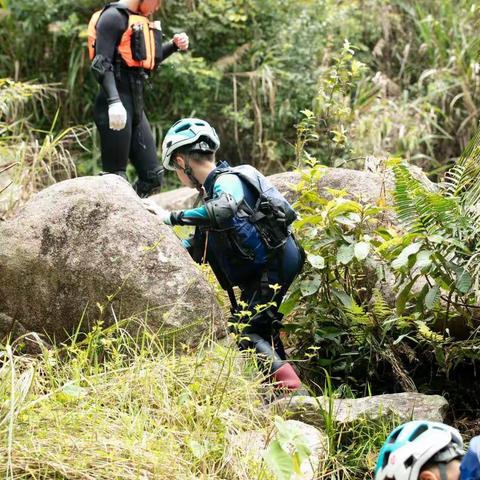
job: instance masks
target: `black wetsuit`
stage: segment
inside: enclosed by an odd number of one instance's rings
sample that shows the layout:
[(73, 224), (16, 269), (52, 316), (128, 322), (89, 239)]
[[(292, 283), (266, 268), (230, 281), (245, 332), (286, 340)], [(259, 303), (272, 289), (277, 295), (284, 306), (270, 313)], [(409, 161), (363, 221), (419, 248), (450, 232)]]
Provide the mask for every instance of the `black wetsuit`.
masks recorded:
[[(103, 12), (97, 24), (97, 32), (95, 58), (91, 69), (96, 62), (101, 64), (102, 74), (94, 72), (101, 86), (94, 108), (94, 118), (100, 134), (101, 143), (102, 167), (105, 172), (118, 174), (125, 177), (129, 157), (137, 172), (139, 178), (134, 186), (140, 196), (146, 196), (161, 186), (163, 175), (163, 169), (159, 162), (151, 129), (143, 108), (143, 92), (146, 74), (141, 69), (128, 67), (119, 57), (117, 47), (123, 34), (128, 27), (128, 10), (112, 6)], [(120, 100), (127, 112), (127, 122), (124, 129), (117, 131), (109, 128), (108, 106)], [(179, 49), (171, 42), (163, 44), (161, 59), (165, 59)]]

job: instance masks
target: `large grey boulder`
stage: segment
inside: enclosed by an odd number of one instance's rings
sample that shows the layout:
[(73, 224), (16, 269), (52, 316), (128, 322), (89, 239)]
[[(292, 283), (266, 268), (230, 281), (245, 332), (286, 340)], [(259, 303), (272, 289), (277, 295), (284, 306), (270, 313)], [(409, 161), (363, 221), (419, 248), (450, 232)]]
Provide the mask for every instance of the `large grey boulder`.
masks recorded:
[(198, 191), (191, 188), (184, 187), (157, 194), (150, 197), (153, 200), (161, 207), (170, 211), (181, 210), (192, 207), (198, 195)]
[(251, 469), (257, 468), (266, 459), (268, 464), (268, 449), (275, 440), (278, 446), (288, 455), (293, 455), (299, 446), (306, 447), (310, 455), (300, 463), (300, 472), (292, 474), (291, 480), (312, 480), (317, 478), (316, 474), (321, 461), (326, 459), (328, 452), (327, 448), (328, 442), (324, 434), (315, 427), (296, 420), (287, 420), (284, 424), (284, 428), (289, 432), (288, 439), (284, 438), (276, 432), (272, 435), (271, 431), (267, 430), (251, 431), (229, 436), (229, 450), (227, 454), (227, 459), (236, 478), (241, 479), (251, 479)]
[(182, 340), (195, 341), (201, 333), (211, 329), (218, 334), (224, 331), (222, 315), (212, 287), (204, 278), (182, 246), (180, 241), (169, 227), (164, 226), (159, 218), (145, 210), (140, 200), (127, 182), (114, 174), (98, 177), (86, 177), (64, 181), (46, 189), (34, 196), (14, 218), (0, 223), (0, 306), (2, 335), (15, 331), (33, 331), (45, 333), (61, 341), (74, 331), (81, 321), (83, 330), (100, 318), (108, 323), (117, 320), (130, 319), (125, 323), (132, 328), (140, 322), (145, 322), (152, 331), (183, 334)]
[[(329, 195), (328, 189), (339, 190), (345, 190), (351, 198), (358, 199), (364, 203), (374, 203), (381, 197), (381, 186), (382, 184), (380, 175), (368, 172), (341, 168), (331, 168), (325, 167), (323, 176), (318, 180), (317, 185), (318, 191), (327, 197), (331, 195)], [(302, 176), (300, 172), (286, 172), (273, 175), (269, 177), (272, 182), (289, 201), (295, 201), (298, 195), (294, 187), (302, 180)]]
[(428, 395), (411, 392), (405, 392), (396, 394), (387, 394), (355, 399), (332, 399), (328, 397), (295, 397), (278, 400), (271, 405), (275, 412), (284, 414), (288, 412), (289, 417), (317, 426), (322, 427), (325, 423), (325, 419), (331, 417), (339, 426), (349, 426), (362, 419), (373, 421), (396, 419), (400, 422), (405, 422), (411, 420), (426, 420), (443, 422), (449, 404), (444, 397), (437, 395)]

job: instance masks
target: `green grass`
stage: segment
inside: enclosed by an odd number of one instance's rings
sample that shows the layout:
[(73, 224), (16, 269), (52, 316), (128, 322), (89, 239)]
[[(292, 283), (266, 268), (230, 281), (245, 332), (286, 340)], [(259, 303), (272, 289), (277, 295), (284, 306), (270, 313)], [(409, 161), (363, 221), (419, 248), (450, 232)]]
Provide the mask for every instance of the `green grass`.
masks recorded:
[[(25, 338), (0, 348), (0, 477), (12, 479), (141, 479), (151, 478), (174, 479), (274, 479), (264, 463), (244, 458), (244, 453), (231, 451), (229, 438), (237, 433), (262, 429), (274, 433), (274, 418), (263, 406), (261, 392), (265, 390), (261, 377), (248, 359), (242, 358), (234, 345), (226, 346), (207, 340), (194, 350), (177, 345), (177, 352), (163, 350), (161, 339), (144, 331), (141, 337), (133, 339), (122, 329), (97, 327), (84, 338), (73, 338), (71, 344), (47, 348), (42, 346), (36, 355), (14, 353), (30, 342)], [(347, 479), (368, 478), (378, 448), (391, 427), (391, 423), (376, 426), (363, 421), (350, 431), (339, 431), (331, 420), (326, 420), (329, 437), (329, 457), (322, 466), (317, 478)], [(232, 455), (245, 471), (241, 475), (233, 468)], [(331, 388), (327, 386), (325, 393), (335, 395)]]
[(236, 349), (205, 344), (195, 352), (184, 351), (182, 355), (162, 351), (161, 342), (145, 334), (139, 346), (120, 328), (110, 334), (98, 327), (85, 339), (66, 347), (43, 349), (42, 354), (34, 356), (16, 356), (8, 345), (2, 351), (4, 362), (0, 372), (0, 475), (6, 478), (109, 478), (229, 478), (229, 466), (223, 461), (227, 454), (228, 436), (241, 431), (257, 429), (269, 424), (268, 420), (258, 407), (261, 402), (258, 395), (259, 379), (246, 377)]
[(76, 177), (76, 166), (72, 152), (73, 147), (83, 149), (82, 141), (91, 133), (85, 127), (70, 127), (59, 131), (57, 127), (59, 110), (52, 120), (48, 131), (35, 129), (30, 122), (30, 117), (27, 113), (28, 106), (43, 109), (43, 103), (56, 96), (58, 92), (53, 86), (22, 82), (16, 82), (0, 78), (0, 217), (10, 214), (19, 205), (29, 199), (32, 194), (60, 180)]

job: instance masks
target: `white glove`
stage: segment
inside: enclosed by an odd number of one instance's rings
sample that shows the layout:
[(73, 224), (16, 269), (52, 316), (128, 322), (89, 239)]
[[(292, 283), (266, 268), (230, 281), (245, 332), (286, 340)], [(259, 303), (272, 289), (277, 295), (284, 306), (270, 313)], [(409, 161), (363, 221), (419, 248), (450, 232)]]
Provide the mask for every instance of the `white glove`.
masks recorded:
[(182, 51), (186, 51), (188, 49), (189, 45), (189, 38), (187, 34), (183, 32), (179, 34), (175, 34), (173, 37), (173, 42), (177, 47), (178, 49)]
[(108, 106), (109, 125), (110, 129), (115, 130), (120, 130), (124, 129), (126, 124), (127, 118), (127, 113), (121, 101), (117, 101)]
[(170, 212), (169, 212), (158, 205), (153, 201), (150, 199), (142, 199), (142, 203), (146, 210), (153, 214), (157, 215), (162, 221), (164, 223), (168, 225), (171, 225), (170, 214)]

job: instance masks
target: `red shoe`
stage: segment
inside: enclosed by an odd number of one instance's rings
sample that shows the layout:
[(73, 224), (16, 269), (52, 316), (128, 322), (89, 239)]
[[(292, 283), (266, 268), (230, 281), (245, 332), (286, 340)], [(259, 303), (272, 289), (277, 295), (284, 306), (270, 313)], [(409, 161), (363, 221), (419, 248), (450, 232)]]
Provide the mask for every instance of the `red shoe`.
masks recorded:
[(276, 388), (280, 389), (293, 391), (298, 389), (303, 385), (300, 379), (293, 368), (289, 363), (284, 363), (281, 367), (276, 370), (272, 375), (276, 383)]

